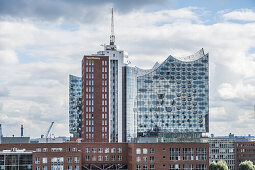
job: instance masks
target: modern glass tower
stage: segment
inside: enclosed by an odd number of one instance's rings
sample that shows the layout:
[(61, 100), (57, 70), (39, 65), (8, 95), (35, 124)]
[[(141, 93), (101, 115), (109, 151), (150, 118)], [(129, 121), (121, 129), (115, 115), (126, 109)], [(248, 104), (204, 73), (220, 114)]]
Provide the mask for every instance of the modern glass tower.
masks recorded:
[(81, 99), (82, 95), (81, 93), (82, 91), (82, 81), (81, 77), (73, 76), (74, 75), (69, 75), (69, 131), (72, 135), (73, 133), (73, 137), (81, 137), (81, 127), (82, 111), (82, 107), (81, 109), (82, 103)]
[(151, 70), (143, 70), (136, 68), (126, 67), (125, 89), (126, 93), (125, 104), (126, 125), (126, 133), (127, 141), (130, 141), (130, 138), (138, 136), (151, 136), (160, 133), (202, 133), (209, 132), (209, 103), (208, 58), (209, 54), (204, 54), (203, 48), (192, 56), (180, 58), (174, 58), (173, 56), (169, 56), (162, 64), (156, 64)]

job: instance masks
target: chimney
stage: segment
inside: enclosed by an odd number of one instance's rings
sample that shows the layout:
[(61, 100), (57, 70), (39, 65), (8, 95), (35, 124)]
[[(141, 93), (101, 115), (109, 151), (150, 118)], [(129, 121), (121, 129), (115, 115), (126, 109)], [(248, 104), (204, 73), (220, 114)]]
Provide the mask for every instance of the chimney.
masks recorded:
[(21, 137), (23, 137), (23, 129), (24, 131), (23, 125), (21, 125)]

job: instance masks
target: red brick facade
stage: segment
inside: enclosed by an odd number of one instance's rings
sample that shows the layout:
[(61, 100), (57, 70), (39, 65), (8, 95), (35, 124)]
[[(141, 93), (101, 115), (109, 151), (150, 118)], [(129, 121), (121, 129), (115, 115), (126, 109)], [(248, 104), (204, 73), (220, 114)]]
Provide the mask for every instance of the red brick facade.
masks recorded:
[[(208, 169), (209, 145), (208, 143), (43, 143), (39, 144), (0, 144), (0, 151), (5, 150), (9, 150), (13, 148), (24, 149), (33, 151), (33, 170), (38, 166), (42, 170), (43, 166), (47, 166), (47, 170), (50, 170), (55, 158), (63, 158), (63, 170), (69, 170), (71, 166), (73, 170), (81, 170), (82, 168), (89, 169), (104, 169), (102, 168), (114, 169), (145, 170), (176, 169), (175, 166), (178, 166), (180, 170), (184, 169), (184, 167), (193, 167), (194, 170), (198, 167), (204, 167), (199, 170)], [(205, 154), (202, 158), (197, 154), (200, 149), (205, 150)], [(191, 157), (185, 157), (183, 152), (188, 150), (193, 150), (190, 153)], [(173, 148), (180, 151), (178, 155), (173, 156)], [(47, 163), (42, 162), (43, 158), (47, 158)]]
[(235, 145), (235, 158), (236, 168), (237, 170), (238, 165), (242, 162), (248, 160), (252, 161), (254, 165), (255, 163), (255, 142), (236, 142)]
[(108, 67), (109, 61), (109, 56), (84, 56), (82, 63), (82, 122), (82, 136), (85, 142), (109, 142), (109, 106), (108, 108), (109, 102), (109, 77), (108, 75), (109, 71)]

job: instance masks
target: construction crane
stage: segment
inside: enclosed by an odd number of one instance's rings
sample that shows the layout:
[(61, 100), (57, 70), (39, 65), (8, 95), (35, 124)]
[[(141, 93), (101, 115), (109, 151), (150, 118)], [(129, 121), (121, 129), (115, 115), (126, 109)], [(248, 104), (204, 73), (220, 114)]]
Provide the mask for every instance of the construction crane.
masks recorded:
[(51, 122), (51, 124), (45, 136), (46, 140), (46, 143), (48, 143), (48, 136), (50, 132), (50, 130), (51, 130), (54, 123), (55, 122)]

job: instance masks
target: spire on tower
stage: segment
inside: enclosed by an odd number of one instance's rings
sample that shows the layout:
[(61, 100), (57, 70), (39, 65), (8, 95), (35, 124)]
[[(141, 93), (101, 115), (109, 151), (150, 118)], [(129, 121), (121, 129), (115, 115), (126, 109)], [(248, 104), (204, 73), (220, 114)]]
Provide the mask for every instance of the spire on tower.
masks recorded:
[(110, 41), (110, 45), (114, 45), (115, 41), (114, 28), (114, 18), (113, 13), (113, 9), (112, 7), (112, 12), (111, 25), (111, 30)]

